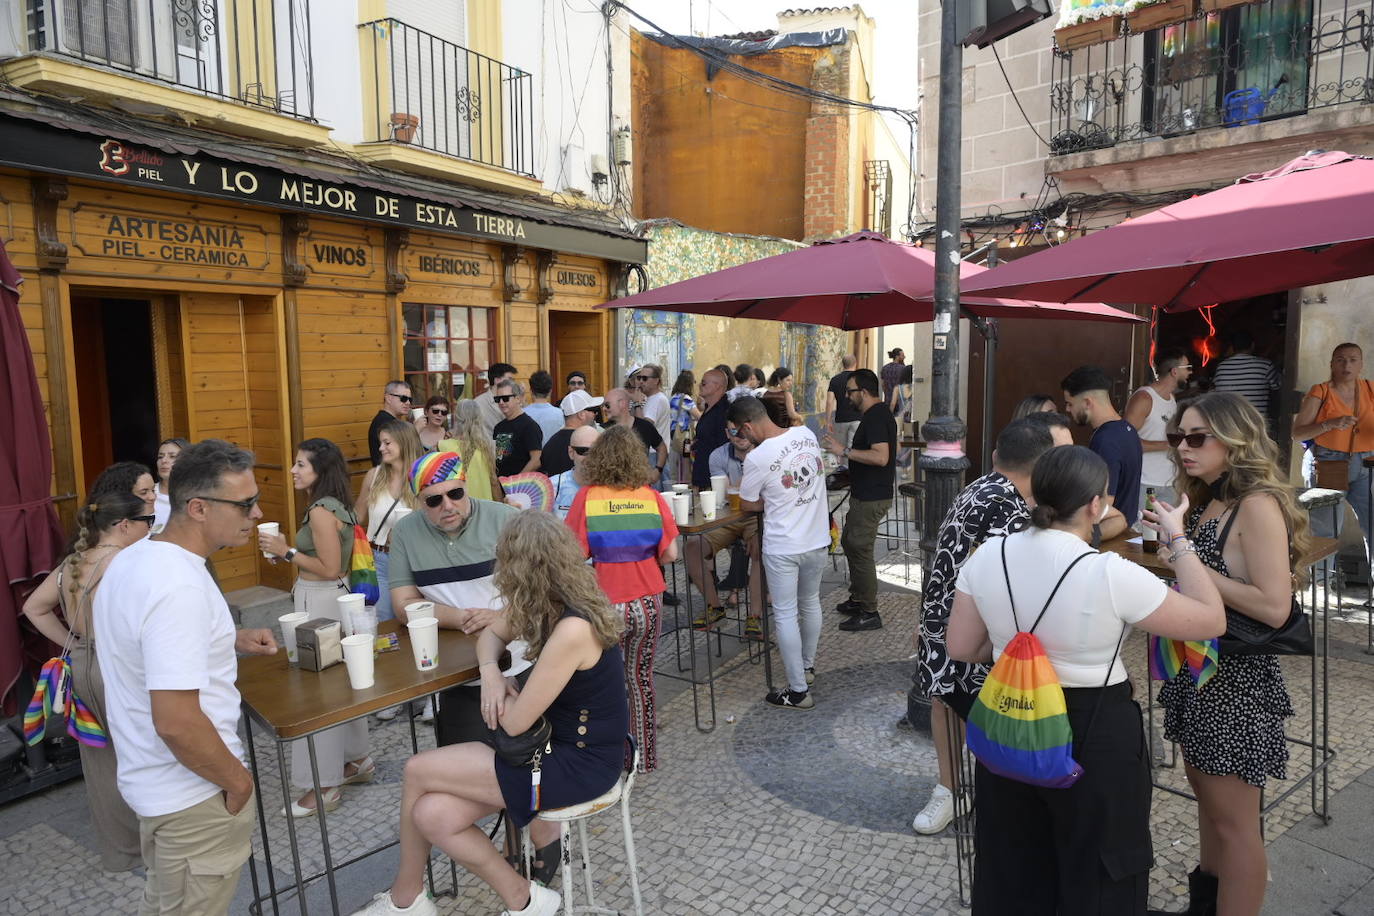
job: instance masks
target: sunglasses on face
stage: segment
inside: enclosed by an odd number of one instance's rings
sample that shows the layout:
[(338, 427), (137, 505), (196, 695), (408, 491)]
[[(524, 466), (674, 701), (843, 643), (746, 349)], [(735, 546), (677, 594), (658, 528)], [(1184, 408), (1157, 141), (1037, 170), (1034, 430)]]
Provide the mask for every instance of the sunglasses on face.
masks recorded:
[(744, 434), (741, 428), (737, 428), (733, 429), (727, 428), (726, 432), (729, 437), (733, 438), (744, 439)]
[(572, 379), (567, 382), (568, 387), (575, 387), (582, 388), (586, 386), (585, 380), (579, 379)]
[(427, 507), (432, 508), (438, 508), (442, 503), (446, 497), (452, 502), (456, 503), (462, 500), (465, 494), (465, 489), (462, 487), (457, 487), (444, 493), (432, 495), (424, 497), (424, 502)]
[(146, 524), (150, 527), (155, 523), (155, 516), (151, 515), (143, 515), (139, 516), (133, 516), (128, 518), (129, 521), (142, 522)]
[(239, 509), (244, 515), (248, 515), (257, 504), (261, 494), (256, 494), (253, 496), (243, 500), (232, 500), (210, 496), (195, 496), (190, 499), (200, 499), (204, 501), (223, 504), (233, 506)]
[(1215, 438), (1211, 433), (1198, 432), (1189, 434), (1175, 433), (1166, 433), (1166, 439), (1171, 447), (1178, 448), (1181, 444), (1185, 443), (1191, 448), (1198, 448), (1202, 447), (1208, 438)]
[(642, 382), (652, 380), (658, 377), (657, 376), (649, 375), (640, 375), (635, 378)]
[(431, 413), (438, 416), (448, 416), (449, 412), (448, 410), (433, 408), (435, 409), (431, 409)]
[(578, 456), (586, 456), (592, 447), (586, 446), (569, 446)]
[(408, 404), (412, 403), (412, 397), (408, 395), (402, 395), (393, 393), (389, 396), (395, 397), (403, 403)]
[(497, 403), (505, 403), (511, 401), (514, 395), (497, 395), (493, 396), (493, 401)]

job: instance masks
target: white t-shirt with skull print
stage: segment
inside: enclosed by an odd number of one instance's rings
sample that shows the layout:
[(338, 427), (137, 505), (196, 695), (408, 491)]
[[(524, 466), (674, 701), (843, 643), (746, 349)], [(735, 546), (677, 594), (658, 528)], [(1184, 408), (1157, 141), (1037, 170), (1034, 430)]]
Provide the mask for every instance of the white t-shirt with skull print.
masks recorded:
[(764, 501), (762, 545), (765, 552), (776, 555), (796, 555), (827, 546), (829, 542), (828, 507), (821, 451), (813, 433), (805, 427), (794, 427), (757, 445), (745, 458), (739, 497), (747, 501)]

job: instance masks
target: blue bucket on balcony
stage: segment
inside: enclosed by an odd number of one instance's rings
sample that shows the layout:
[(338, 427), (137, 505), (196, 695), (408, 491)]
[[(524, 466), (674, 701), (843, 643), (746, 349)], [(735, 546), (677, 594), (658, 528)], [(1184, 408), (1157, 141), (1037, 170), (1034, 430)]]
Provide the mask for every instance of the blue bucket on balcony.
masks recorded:
[(1228, 127), (1257, 124), (1263, 114), (1269, 98), (1277, 90), (1271, 90), (1267, 96), (1258, 88), (1250, 87), (1248, 88), (1235, 90), (1226, 94), (1223, 99), (1224, 124)]

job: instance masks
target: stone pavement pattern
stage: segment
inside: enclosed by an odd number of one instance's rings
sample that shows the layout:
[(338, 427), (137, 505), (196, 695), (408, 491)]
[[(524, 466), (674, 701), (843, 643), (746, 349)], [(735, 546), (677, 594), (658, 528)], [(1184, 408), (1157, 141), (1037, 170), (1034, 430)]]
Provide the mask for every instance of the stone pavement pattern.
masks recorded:
[[(844, 598), (842, 562), (825, 577), (825, 623), (817, 667), (815, 711), (774, 710), (763, 703), (763, 668), (739, 659), (717, 683), (718, 729), (707, 735), (695, 730), (691, 695), (680, 683), (660, 679), (660, 770), (636, 781), (632, 810), (646, 914), (960, 914), (953, 835), (918, 839), (908, 825), (936, 777), (933, 747), (914, 731), (894, 727), (905, 708), (918, 596), (903, 585), (900, 565), (886, 567), (880, 601), (885, 629), (854, 634), (838, 632), (834, 605)], [(1273, 878), (1266, 913), (1293, 916), (1324, 913), (1374, 914), (1374, 843), (1369, 842), (1374, 789), (1369, 763), (1374, 747), (1374, 659), (1364, 654), (1364, 622), (1348, 612), (1349, 620), (1332, 625), (1332, 738), (1340, 753), (1331, 769), (1332, 791), (1350, 785), (1333, 801), (1334, 823), (1318, 826), (1306, 790), (1295, 794), (1269, 818)], [(74, 782), (9, 806), (0, 815), (0, 881), (7, 890), (0, 913), (136, 913), (141, 880), (134, 875), (108, 875), (96, 869), (83, 788)], [(345, 788), (345, 804), (327, 819), (336, 862), (393, 838), (402, 769), (410, 749), (407, 726), (399, 719), (371, 727), (379, 778), (370, 785)], [(1157, 791), (1152, 816), (1157, 865), (1152, 875), (1151, 905), (1181, 910), (1186, 874), (1197, 858), (1192, 803)], [(589, 822), (600, 903), (630, 912), (618, 818), (609, 813)], [(347, 913), (388, 884), (397, 855), (394, 848), (344, 870), (339, 880), (340, 905)], [(277, 881), (288, 882), (287, 840), (272, 745), (257, 738)], [(497, 913), (501, 904), (484, 886), (460, 871), (457, 896), (439, 899), (440, 913)], [(1308, 691), (1303, 659), (1283, 663), (1298, 714), (1289, 733), (1304, 737)], [(306, 819), (298, 830), (307, 873), (322, 868), (317, 825)], [(1143, 697), (1144, 641), (1138, 633), (1128, 643), (1125, 657)], [(329, 911), (323, 882), (308, 890), (311, 913)], [(246, 868), (232, 912), (246, 914), (251, 892)], [(1307, 771), (1306, 749), (1295, 748), (1289, 776)], [(449, 883), (446, 862), (435, 855), (439, 886)], [(1161, 770), (1163, 782), (1182, 785), (1181, 770)], [(433, 740), (420, 725), (422, 748)]]

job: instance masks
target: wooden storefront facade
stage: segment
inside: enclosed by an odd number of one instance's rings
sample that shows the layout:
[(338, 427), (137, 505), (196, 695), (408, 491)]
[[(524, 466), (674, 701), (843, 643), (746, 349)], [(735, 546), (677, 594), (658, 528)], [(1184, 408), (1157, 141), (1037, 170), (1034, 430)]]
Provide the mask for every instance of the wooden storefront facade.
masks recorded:
[[(493, 361), (513, 362), (525, 377), (537, 368), (581, 368), (603, 388), (609, 381), (612, 314), (593, 308), (607, 299), (641, 243), (596, 232), (436, 204), (339, 182), (298, 181), (257, 165), (239, 168), (202, 156), (181, 157), (112, 138), (74, 134), (62, 139), (93, 164), (89, 170), (47, 150), (51, 163), (16, 163), (14, 153), (0, 154), (0, 227), (9, 255), (23, 275), (21, 309), (48, 417), (54, 455), (53, 495), (66, 524), (97, 473), (112, 461), (133, 458), (148, 462), (163, 437), (224, 438), (254, 451), (264, 517), (295, 529), (301, 507), (289, 481), (295, 443), (318, 435), (340, 445), (356, 483), (369, 466), (366, 435), (388, 378), (413, 380), (417, 406), (429, 390), (470, 398), (484, 387), (478, 376)], [(289, 588), (287, 568), (267, 564), (250, 545), (217, 555), (215, 569), (226, 592), (258, 584)], [(279, 183), (286, 207), (234, 192)], [(206, 171), (223, 193), (195, 193)], [(574, 243), (574, 251), (539, 246), (562, 238)], [(189, 175), (193, 187), (172, 187), (171, 174)], [(0, 134), (33, 129), (0, 121)], [(462, 231), (475, 225), (491, 229), (484, 238)], [(572, 358), (586, 358), (592, 365), (567, 365)]]

